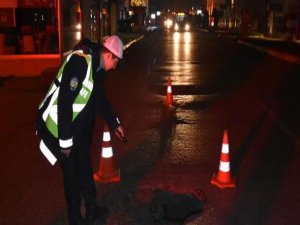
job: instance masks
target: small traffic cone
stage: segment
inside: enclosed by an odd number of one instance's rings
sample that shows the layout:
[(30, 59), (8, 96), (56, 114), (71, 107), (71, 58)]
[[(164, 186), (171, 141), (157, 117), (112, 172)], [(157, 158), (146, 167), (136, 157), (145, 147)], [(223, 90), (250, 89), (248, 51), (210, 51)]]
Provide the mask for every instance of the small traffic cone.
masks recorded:
[(172, 90), (170, 78), (169, 76), (168, 81), (167, 89), (166, 98), (166, 105), (172, 107), (173, 103), (173, 99)]
[(221, 154), (219, 167), (219, 171), (215, 174), (214, 173), (213, 177), (211, 181), (211, 184), (213, 184), (219, 187), (220, 188), (235, 187), (235, 179), (231, 177), (230, 170), (229, 150), (228, 134), (227, 130), (224, 131), (223, 140)]
[(120, 170), (115, 168), (115, 166), (113, 156), (113, 150), (111, 144), (111, 138), (109, 130), (107, 125), (105, 124), (103, 135), (102, 149), (100, 162), (99, 163), (100, 166), (98, 171), (93, 175), (95, 181), (98, 182), (103, 183), (107, 183), (120, 182)]

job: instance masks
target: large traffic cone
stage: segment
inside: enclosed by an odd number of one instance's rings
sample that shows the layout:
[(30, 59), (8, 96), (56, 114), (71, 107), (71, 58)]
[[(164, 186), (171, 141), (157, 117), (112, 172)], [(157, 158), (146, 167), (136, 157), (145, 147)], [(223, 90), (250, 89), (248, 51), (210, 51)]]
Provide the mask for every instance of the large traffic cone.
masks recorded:
[(219, 167), (219, 171), (215, 174), (213, 176), (211, 183), (219, 187), (220, 188), (235, 187), (235, 179), (231, 177), (230, 170), (229, 148), (228, 135), (228, 134), (227, 130), (224, 131), (223, 140), (221, 154)]
[(115, 166), (113, 156), (113, 150), (111, 144), (111, 138), (109, 130), (107, 125), (105, 124), (104, 128), (103, 137), (102, 147), (101, 156), (99, 164), (99, 168), (98, 172), (94, 173), (94, 180), (97, 182), (106, 183), (119, 182), (120, 180), (120, 170), (115, 168)]
[(170, 78), (169, 76), (168, 81), (167, 89), (166, 98), (166, 105), (172, 107), (173, 103), (173, 99), (172, 90)]

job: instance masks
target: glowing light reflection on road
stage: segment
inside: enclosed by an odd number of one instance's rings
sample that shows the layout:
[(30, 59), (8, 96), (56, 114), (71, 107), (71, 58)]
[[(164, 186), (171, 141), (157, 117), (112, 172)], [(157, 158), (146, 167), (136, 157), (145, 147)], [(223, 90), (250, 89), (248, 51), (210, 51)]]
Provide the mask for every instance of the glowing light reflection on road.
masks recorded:
[(184, 58), (183, 60), (187, 62), (188, 61), (190, 60), (190, 42), (191, 36), (189, 32), (185, 32), (184, 35)]
[(179, 84), (183, 84), (188, 82), (191, 76), (189, 72), (191, 71), (190, 54), (191, 50), (190, 46), (191, 40), (191, 33), (189, 32), (183, 32), (185, 33), (178, 32), (174, 32), (173, 35), (173, 60), (174, 64), (173, 65), (172, 80), (173, 84), (175, 83)]
[(179, 55), (180, 57), (179, 50), (180, 38), (180, 34), (179, 32), (175, 32), (173, 36), (174, 42), (173, 56), (174, 66), (173, 64), (175, 72), (176, 73), (180, 70), (179, 61)]
[(174, 49), (173, 60), (176, 62), (174, 63), (178, 63), (179, 57), (179, 49), (180, 37), (180, 33), (176, 32), (175, 32), (173, 36), (174, 42)]

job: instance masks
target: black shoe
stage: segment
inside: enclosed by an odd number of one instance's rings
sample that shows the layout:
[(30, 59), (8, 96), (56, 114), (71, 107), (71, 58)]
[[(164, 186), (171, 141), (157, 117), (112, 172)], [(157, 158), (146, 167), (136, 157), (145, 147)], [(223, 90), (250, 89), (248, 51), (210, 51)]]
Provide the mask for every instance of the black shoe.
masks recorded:
[(104, 222), (110, 213), (109, 209), (107, 207), (98, 205), (93, 211), (88, 214), (86, 218), (87, 220), (87, 225), (93, 225), (94, 223), (99, 221)]

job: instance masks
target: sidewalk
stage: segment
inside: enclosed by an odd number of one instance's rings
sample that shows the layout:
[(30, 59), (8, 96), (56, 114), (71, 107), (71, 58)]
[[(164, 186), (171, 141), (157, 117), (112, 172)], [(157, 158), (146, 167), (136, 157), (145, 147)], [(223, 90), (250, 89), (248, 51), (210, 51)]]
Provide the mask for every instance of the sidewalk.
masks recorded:
[(138, 41), (143, 38), (146, 34), (157, 29), (159, 27), (154, 26), (150, 26), (148, 27), (144, 27), (140, 29), (133, 32), (119, 32), (117, 35), (120, 37), (124, 44), (124, 50), (125, 50), (131, 46), (134, 43)]
[[(57, 68), (52, 68), (54, 69), (49, 69), (42, 71), (42, 73), (38, 76), (32, 76), (16, 77), (8, 76), (4, 77), (0, 77), (0, 90), (7, 89), (11, 90), (26, 91), (31, 90), (31, 91), (47, 89), (53, 78), (57, 72)], [(147, 33), (147, 29), (145, 27), (145, 29), (138, 32), (122, 33), (120, 33), (116, 34), (120, 37), (124, 44), (124, 50), (128, 49), (131, 45), (143, 38), (146, 33)]]
[(280, 59), (287, 62), (291, 63), (300, 64), (300, 46), (298, 43), (292, 42), (287, 42), (278, 40), (274, 41), (267, 40), (262, 38), (257, 40), (249, 38), (242, 39), (238, 40), (238, 43), (252, 48), (258, 51), (263, 52), (267, 54)]
[(260, 51), (287, 62), (293, 63), (300, 64), (300, 40), (289, 40), (284, 36), (266, 36), (260, 33), (249, 33), (245, 34), (239, 33), (233, 31), (225, 30), (219, 30), (211, 31), (207, 30), (207, 32), (214, 32), (219, 36), (231, 38), (236, 39), (238, 43), (252, 48), (258, 51)]
[(122, 32), (120, 32), (117, 34), (123, 42), (124, 44), (124, 50), (126, 50), (131, 45), (142, 38), (143, 38), (144, 34), (144, 32), (126, 32), (128, 33)]

